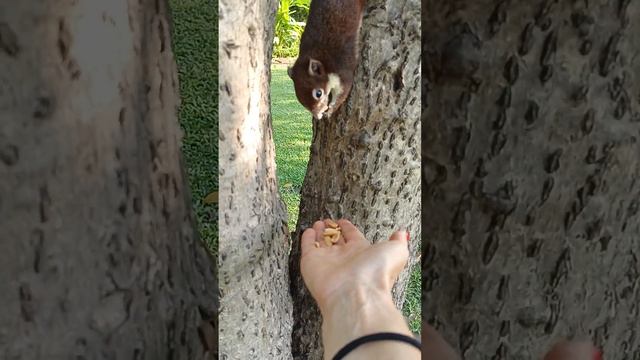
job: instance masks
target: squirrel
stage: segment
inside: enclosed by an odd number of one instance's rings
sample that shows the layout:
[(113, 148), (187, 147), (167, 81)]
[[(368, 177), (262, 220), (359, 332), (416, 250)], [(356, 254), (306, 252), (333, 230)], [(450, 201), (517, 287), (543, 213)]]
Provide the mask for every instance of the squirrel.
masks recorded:
[(366, 0), (311, 0), (308, 19), (300, 41), (299, 55), (293, 66), (288, 68), (288, 75), (293, 80), (296, 96), (299, 102), (319, 120), (325, 115), (329, 116), (335, 112), (346, 99), (351, 89), (358, 60), (358, 39)]

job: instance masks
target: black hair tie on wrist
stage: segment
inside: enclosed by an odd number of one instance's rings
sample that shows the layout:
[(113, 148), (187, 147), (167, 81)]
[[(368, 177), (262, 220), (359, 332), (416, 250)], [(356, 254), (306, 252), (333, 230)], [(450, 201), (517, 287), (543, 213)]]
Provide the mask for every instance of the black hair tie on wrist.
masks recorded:
[(386, 332), (381, 332), (360, 337), (350, 342), (340, 349), (333, 358), (333, 360), (342, 360), (345, 356), (356, 348), (368, 342), (390, 340), (403, 342), (412, 345), (421, 351), (421, 344), (418, 340), (413, 337), (408, 336), (403, 334)]

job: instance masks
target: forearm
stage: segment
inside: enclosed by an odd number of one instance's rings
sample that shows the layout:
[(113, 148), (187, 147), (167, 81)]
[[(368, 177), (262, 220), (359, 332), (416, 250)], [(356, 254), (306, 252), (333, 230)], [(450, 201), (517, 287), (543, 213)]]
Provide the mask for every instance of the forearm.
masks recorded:
[[(393, 332), (413, 336), (410, 331), (400, 311), (396, 309), (390, 294), (361, 286), (357, 286), (338, 296), (321, 310), (323, 316), (322, 335), (324, 347), (325, 359), (331, 359), (337, 351), (349, 342), (365, 335), (380, 332)], [(406, 343), (395, 341), (374, 341), (362, 345), (353, 350), (347, 357), (351, 360), (364, 359), (420, 359), (420, 353), (418, 349)]]

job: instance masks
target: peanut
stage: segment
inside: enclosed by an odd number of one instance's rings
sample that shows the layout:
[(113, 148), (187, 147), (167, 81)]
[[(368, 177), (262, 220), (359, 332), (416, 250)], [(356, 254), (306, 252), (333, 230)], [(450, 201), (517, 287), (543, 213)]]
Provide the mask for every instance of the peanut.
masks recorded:
[(324, 223), (328, 226), (324, 229), (323, 236), (324, 241), (327, 246), (331, 246), (337, 243), (342, 236), (341, 233), (341, 229), (336, 222), (330, 219), (326, 219)]
[(327, 246), (331, 246), (333, 244), (331, 240), (331, 237), (327, 236), (324, 236), (324, 241)]
[(324, 236), (328, 236), (326, 235), (333, 236), (341, 233), (340, 232), (338, 229), (330, 228), (325, 228), (323, 235)]
[(339, 226), (336, 222), (331, 219), (326, 219), (325, 224), (329, 227), (335, 229), (339, 227)]

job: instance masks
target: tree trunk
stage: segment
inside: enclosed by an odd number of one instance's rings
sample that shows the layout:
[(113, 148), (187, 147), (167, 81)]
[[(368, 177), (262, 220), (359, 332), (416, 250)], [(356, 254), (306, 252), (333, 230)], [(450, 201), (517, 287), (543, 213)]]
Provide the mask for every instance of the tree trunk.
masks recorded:
[[(361, 58), (350, 97), (335, 117), (313, 122), (313, 138), (309, 163), (301, 194), (300, 214), (296, 230), (290, 263), (292, 282), (294, 329), (292, 341), (293, 357), (299, 359), (321, 359), (323, 354), (321, 343), (319, 311), (304, 285), (299, 272), (300, 251), (299, 242), (302, 231), (321, 218), (347, 218), (360, 228), (371, 242), (386, 240), (399, 227), (407, 229), (418, 240), (420, 232), (420, 87), (420, 3), (416, 0), (372, 0), (368, 4), (361, 32)], [(411, 245), (411, 257), (394, 290), (394, 298), (398, 307), (402, 307), (409, 270), (416, 262), (420, 244), (415, 240)]]
[(424, 227), (423, 288), (428, 318), (467, 359), (538, 359), (559, 336), (591, 337), (603, 348), (606, 359), (640, 359), (639, 314), (639, 233), (640, 175), (639, 157), (640, 29), (640, 3), (627, 1), (468, 1), (426, 0), (424, 30), (425, 74), (428, 84), (423, 152), (425, 188), (423, 206)]
[(0, 313), (0, 359), (202, 359), (205, 351), (196, 330), (202, 319), (215, 320), (215, 296), (216, 280), (213, 262), (197, 238), (180, 157), (180, 131), (176, 115), (177, 82), (164, 1), (116, 1), (84, 0), (51, 4), (36, 2), (4, 2), (0, 9), (0, 234), (3, 250), (0, 254), (0, 302), (5, 310)]
[(287, 259), (289, 244), (285, 207), (278, 194), (269, 95), (270, 66), (275, 15), (278, 1), (222, 0), (219, 7), (220, 21), (220, 102), (219, 113), (225, 116), (220, 123), (219, 141), (220, 175), (220, 240), (219, 244), (221, 308), (220, 315), (220, 335), (221, 359), (290, 359), (291, 301), (287, 289), (289, 282)]

